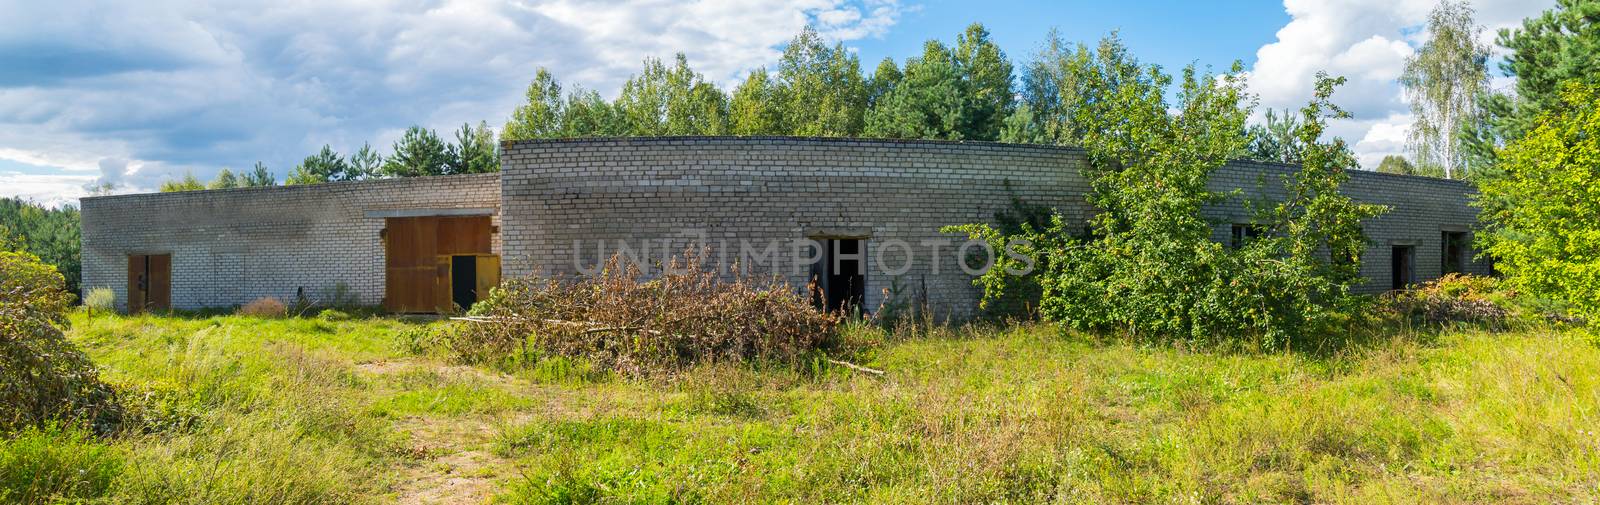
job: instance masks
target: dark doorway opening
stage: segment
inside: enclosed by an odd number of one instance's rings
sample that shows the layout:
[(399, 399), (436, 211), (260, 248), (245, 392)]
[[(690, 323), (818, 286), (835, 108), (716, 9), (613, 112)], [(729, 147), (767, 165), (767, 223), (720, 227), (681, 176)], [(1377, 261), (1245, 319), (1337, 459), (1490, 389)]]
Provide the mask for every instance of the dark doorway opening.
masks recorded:
[(822, 309), (831, 312), (857, 313), (861, 310), (866, 291), (866, 248), (864, 239), (824, 239), (818, 241), (823, 249), (818, 262), (812, 265), (812, 280), (816, 285), (816, 290), (813, 294), (814, 302)]
[(451, 256), (451, 285), (452, 303), (462, 311), (469, 310), (477, 300), (477, 256)]
[(1393, 246), (1391, 266), (1392, 276), (1392, 289), (1398, 290), (1406, 288), (1415, 282), (1414, 271), (1414, 246)]
[(1458, 232), (1444, 231), (1441, 236), (1442, 266), (1441, 274), (1458, 273), (1464, 273), (1467, 261), (1468, 237), (1467, 232)]

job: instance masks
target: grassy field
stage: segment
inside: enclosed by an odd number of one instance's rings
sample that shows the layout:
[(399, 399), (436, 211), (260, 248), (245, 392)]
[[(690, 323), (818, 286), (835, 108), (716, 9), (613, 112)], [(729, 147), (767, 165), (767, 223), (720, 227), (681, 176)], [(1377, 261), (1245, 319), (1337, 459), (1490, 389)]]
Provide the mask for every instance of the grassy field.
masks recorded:
[(143, 432), (103, 441), (68, 428), (33, 431), (0, 442), (0, 501), (37, 501), (44, 497), (132, 502), (293, 503), (366, 502), (654, 503), (663, 502), (1167, 502), (1520, 503), (1593, 502), (1600, 497), (1600, 351), (1587, 337), (1544, 329), (1496, 335), (1468, 330), (1402, 337), (1332, 356), (1225, 354), (1145, 347), (1033, 327), (954, 331), (907, 339), (868, 335), (886, 342), (861, 363), (887, 371), (883, 378), (835, 367), (800, 370), (707, 366), (673, 379), (623, 380), (557, 360), (514, 371), (462, 366), (406, 351), (411, 323), (388, 319), (351, 320), (77, 316), (69, 333), (128, 394), (143, 420)]

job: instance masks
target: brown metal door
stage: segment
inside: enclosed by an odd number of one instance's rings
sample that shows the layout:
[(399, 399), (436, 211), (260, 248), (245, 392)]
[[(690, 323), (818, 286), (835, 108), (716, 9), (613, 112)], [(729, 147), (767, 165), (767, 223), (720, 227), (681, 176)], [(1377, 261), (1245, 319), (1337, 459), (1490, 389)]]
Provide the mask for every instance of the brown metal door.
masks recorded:
[(128, 313), (135, 314), (149, 310), (170, 311), (171, 281), (171, 254), (161, 254), (159, 255), (128, 255), (127, 285)]
[(452, 307), (450, 260), (451, 255), (486, 255), (491, 253), (491, 221), (489, 216), (424, 216), (424, 217), (387, 218), (385, 237), (386, 265), (385, 308), (393, 312), (436, 312)]
[(149, 281), (145, 304), (146, 308), (150, 310), (167, 311), (171, 310), (171, 254), (166, 254), (148, 255), (148, 273)]
[(147, 270), (148, 264), (146, 255), (128, 255), (127, 275), (127, 310), (129, 314), (136, 314), (145, 310), (146, 291), (148, 283)]

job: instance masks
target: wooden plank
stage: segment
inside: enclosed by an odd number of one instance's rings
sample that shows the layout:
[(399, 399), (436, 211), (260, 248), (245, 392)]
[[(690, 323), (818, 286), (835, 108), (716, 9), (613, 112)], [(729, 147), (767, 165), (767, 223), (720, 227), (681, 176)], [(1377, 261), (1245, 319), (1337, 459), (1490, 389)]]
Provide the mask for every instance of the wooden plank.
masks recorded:
[(167, 311), (171, 310), (171, 264), (172, 258), (170, 254), (149, 255), (148, 274), (149, 281), (148, 285), (146, 305), (151, 310)]
[(453, 307), (451, 292), (450, 255), (485, 255), (491, 253), (491, 232), (492, 222), (490, 216), (418, 216), (418, 217), (386, 217), (385, 248), (385, 309), (395, 312), (437, 312)]
[(128, 255), (127, 276), (127, 309), (129, 314), (136, 314), (142, 312), (145, 308), (145, 289), (146, 255)]
[(488, 297), (491, 289), (499, 284), (501, 272), (500, 265), (500, 257), (492, 255), (477, 257), (476, 270), (476, 300), (481, 301)]

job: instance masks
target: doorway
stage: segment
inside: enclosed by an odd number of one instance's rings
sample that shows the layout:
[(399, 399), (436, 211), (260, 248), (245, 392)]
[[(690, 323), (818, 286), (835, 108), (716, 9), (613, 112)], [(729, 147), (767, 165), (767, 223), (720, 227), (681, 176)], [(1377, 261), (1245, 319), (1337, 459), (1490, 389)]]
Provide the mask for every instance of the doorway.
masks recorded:
[(171, 293), (171, 254), (154, 254), (152, 255), (129, 255), (127, 274), (127, 306), (129, 315), (148, 311), (166, 311), (171, 309), (170, 299)]
[(1469, 247), (1469, 238), (1466, 232), (1443, 231), (1441, 235), (1441, 249), (1442, 253), (1441, 264), (1441, 274), (1458, 273), (1465, 273), (1468, 258), (1467, 253)]
[(451, 256), (451, 285), (452, 301), (459, 311), (468, 311), (478, 299), (477, 290), (477, 256)]
[(866, 252), (865, 239), (821, 239), (822, 253), (819, 260), (812, 265), (812, 281), (816, 283), (816, 291), (813, 295), (815, 305), (828, 312), (855, 313), (862, 309), (866, 291)]
[(1397, 290), (1405, 289), (1415, 282), (1414, 261), (1415, 246), (1408, 246), (1393, 246), (1391, 266), (1392, 278), (1392, 289)]

